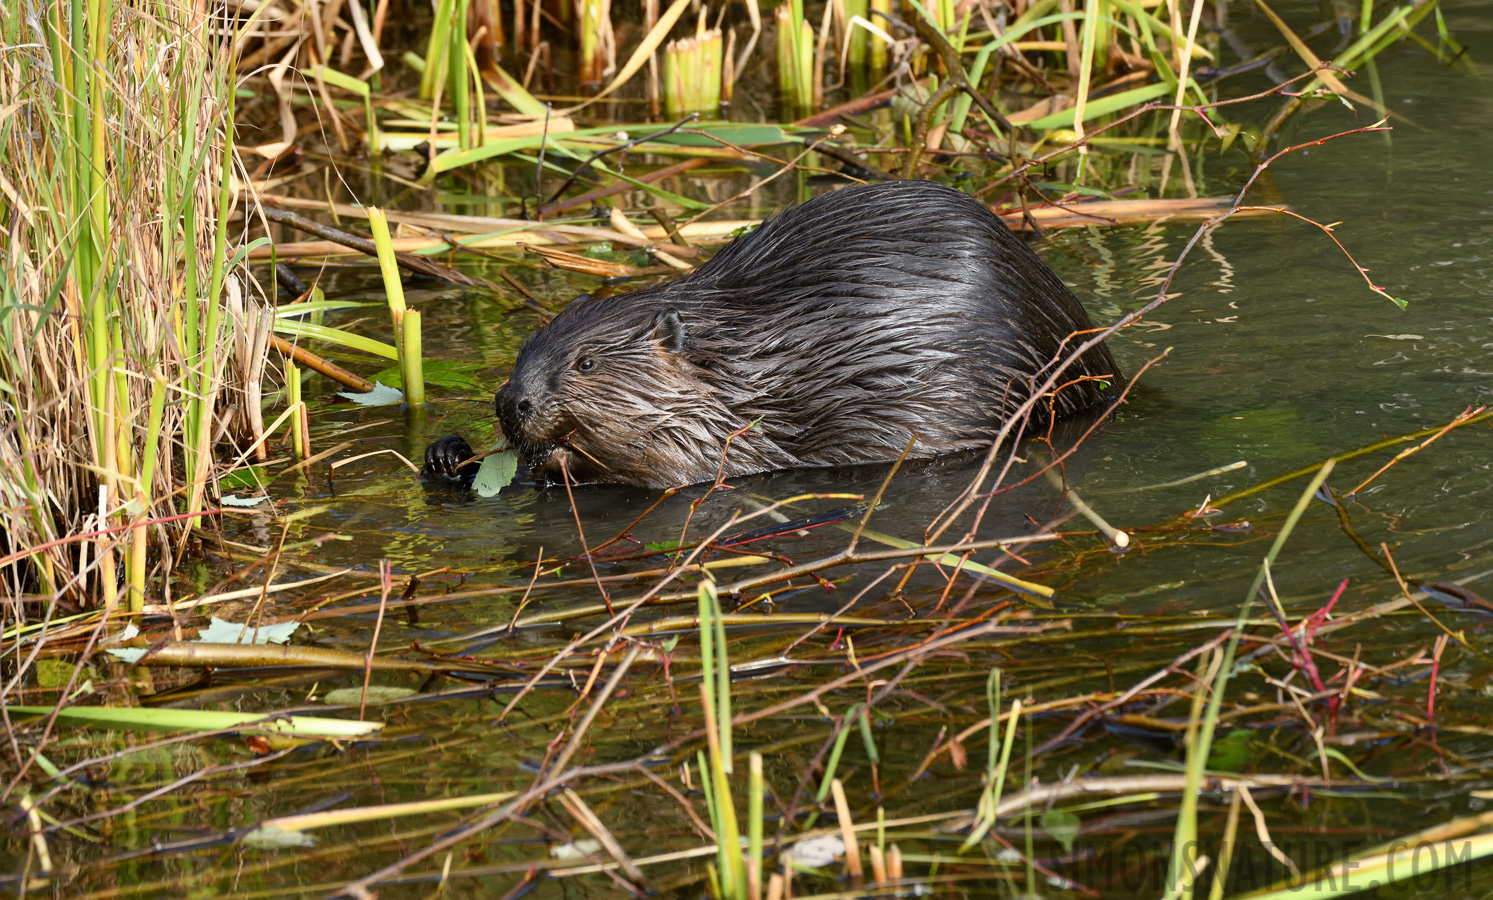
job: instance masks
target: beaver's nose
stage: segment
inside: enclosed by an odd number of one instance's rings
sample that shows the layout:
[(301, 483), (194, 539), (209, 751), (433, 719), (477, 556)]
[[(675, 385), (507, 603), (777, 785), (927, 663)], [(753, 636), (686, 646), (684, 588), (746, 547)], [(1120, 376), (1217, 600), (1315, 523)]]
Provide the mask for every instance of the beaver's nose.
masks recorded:
[(496, 393), (496, 411), (499, 418), (516, 424), (531, 411), (533, 405), (531, 400), (527, 398), (520, 398), (517, 392), (510, 383), (505, 385)]

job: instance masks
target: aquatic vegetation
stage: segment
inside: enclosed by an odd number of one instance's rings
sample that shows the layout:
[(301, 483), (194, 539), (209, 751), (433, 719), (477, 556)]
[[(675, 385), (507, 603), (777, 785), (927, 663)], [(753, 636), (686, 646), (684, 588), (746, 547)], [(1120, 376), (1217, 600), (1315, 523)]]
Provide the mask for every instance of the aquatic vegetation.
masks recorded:
[(720, 28), (706, 30), (703, 8), (695, 36), (672, 40), (665, 48), (662, 89), (665, 112), (671, 118), (678, 118), (688, 113), (699, 112), (714, 117), (719, 111), (722, 93), (723, 69), (723, 44)]
[[(7, 52), (0, 75), (0, 100), (10, 111), (3, 126), (5, 211), (10, 229), (3, 255), (0, 368), (5, 414), (0, 512), (6, 594), (79, 607), (141, 610), (189, 539), (191, 528), (211, 514), (220, 467), (215, 453), (226, 431), (242, 458), (263, 458), (260, 378), (269, 336), (261, 295), (243, 263), (242, 248), (230, 242), (228, 222), (234, 181), (232, 145), (225, 143), (233, 113), (231, 47), (214, 37), (213, 21), (184, 8), (163, 9), (159, 17), (143, 18), (107, 4), (46, 6), (42, 18), (5, 17)], [(135, 51), (141, 45), (169, 48), (143, 66)], [(12, 627), (29, 621), (26, 604), (9, 606)]]
[[(1160, 449), (1126, 443), (1128, 421), (1031, 434), (1019, 416), (997, 449), (973, 459), (691, 486), (645, 495), (566, 485), (538, 495), (501, 451), (473, 497), (426, 491), (412, 473), (431, 416), (492, 448), (491, 397), (524, 336), (576, 294), (688, 272), (730, 238), (828, 182), (931, 176), (981, 197), (1013, 228), (1059, 234), (1043, 249), (1089, 285), (1107, 337), (1134, 361), (1142, 403), (1155, 365), (1243, 315), (1240, 288), (1311, 245), (1318, 292), (1347, 295), (1377, 315), (1415, 297), (1350, 227), (1320, 221), (1275, 177), (1301, 153), (1378, 144), (1407, 113), (1375, 65), (1402, 50), (1453, 78), (1466, 63), (1437, 2), (1314, 4), (1100, 0), (698, 4), (453, 0), (410, 6), (283, 1), (219, 8), (55, 4), (0, 20), (0, 196), (7, 231), (0, 327), (5, 775), (11, 889), (81, 896), (640, 892), (741, 898), (954, 893), (1134, 896), (1289, 890), (1486, 872), (1486, 655), (1478, 646), (1487, 537), (1456, 495), (1486, 463), (1487, 409), (1424, 409), (1351, 439), (1232, 350), (1188, 362), (1213, 406), (1179, 423)], [(1364, 341), (1407, 381), (1429, 328), (1377, 323)], [(1269, 333), (1280, 370), (1340, 333), (1304, 316)], [(1247, 230), (1265, 264), (1236, 273), (1230, 229)], [(250, 633), (280, 628), (288, 644), (238, 643), (210, 614)], [(358, 407), (343, 397), (378, 401), (397, 373), (406, 406)], [(1374, 410), (1400, 395), (1329, 402)], [(1063, 383), (1057, 359), (1034, 398)], [(1278, 441), (1281, 421), (1312, 439)]]

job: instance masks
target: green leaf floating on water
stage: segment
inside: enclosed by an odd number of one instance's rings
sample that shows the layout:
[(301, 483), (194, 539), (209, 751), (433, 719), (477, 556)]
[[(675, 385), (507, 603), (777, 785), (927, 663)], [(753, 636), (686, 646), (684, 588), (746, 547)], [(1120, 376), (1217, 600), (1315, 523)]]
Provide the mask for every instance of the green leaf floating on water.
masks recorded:
[(1062, 844), (1065, 850), (1071, 852), (1073, 843), (1080, 831), (1081, 821), (1078, 816), (1068, 811), (1060, 809), (1052, 809), (1044, 813), (1040, 820), (1040, 824), (1050, 837)]
[(404, 395), (400, 390), (382, 384), (376, 381), (374, 389), (368, 392), (340, 391), (337, 395), (360, 405), (369, 406), (382, 406), (397, 405), (403, 401)]
[(241, 843), (255, 848), (276, 850), (312, 847), (317, 844), (314, 836), (295, 831), (284, 830), (272, 825), (261, 825), (241, 837)]
[[(779, 144), (794, 140), (795, 136), (778, 125), (725, 123), (721, 124), (706, 123), (684, 131), (655, 138), (655, 142), (683, 146), (720, 147), (723, 141), (732, 145), (752, 147)], [(714, 140), (706, 134), (692, 133), (704, 131), (720, 140)]]
[[(427, 360), (423, 364), (424, 379), (427, 385), (436, 385), (450, 389), (480, 391), (488, 393), (492, 387), (476, 373), (481, 368), (482, 364), (455, 360)], [(397, 367), (388, 367), (371, 376), (371, 380), (394, 387), (403, 388), (401, 375)]]
[(487, 455), (482, 462), (474, 479), (473, 488), (481, 498), (496, 496), (502, 488), (511, 483), (516, 473), (518, 458), (516, 451), (507, 450)]
[(214, 643), (285, 643), (299, 627), (301, 623), (294, 621), (288, 621), (254, 627), (244, 624), (230, 622), (214, 616), (210, 620), (209, 626), (199, 632), (197, 642)]
[(260, 504), (269, 498), (263, 495), (259, 496), (240, 497), (235, 494), (226, 494), (220, 497), (220, 504), (226, 507), (239, 508), (250, 508)]
[(1207, 765), (1208, 769), (1225, 772), (1240, 772), (1256, 757), (1249, 744), (1254, 733), (1248, 729), (1234, 729), (1227, 736), (1215, 739), (1211, 748)]
[[(289, 621), (255, 627), (231, 622), (212, 616), (208, 627), (200, 631), (194, 643), (217, 644), (254, 644), (285, 643), (300, 626), (299, 622)], [(148, 648), (119, 648), (106, 651), (130, 664), (139, 662), (148, 652)]]
[(418, 693), (415, 689), (391, 686), (370, 685), (365, 692), (362, 687), (341, 688), (329, 691), (321, 697), (322, 702), (328, 705), (352, 705), (361, 703), (366, 699), (371, 704), (389, 702), (416, 695)]
[(58, 659), (39, 658), (34, 661), (32, 670), (38, 686), (45, 689), (59, 690), (68, 685), (72, 677), (75, 667), (74, 662)]
[(258, 488), (262, 486), (265, 467), (258, 465), (251, 465), (237, 468), (222, 476), (218, 480), (220, 490), (231, 490), (241, 488)]

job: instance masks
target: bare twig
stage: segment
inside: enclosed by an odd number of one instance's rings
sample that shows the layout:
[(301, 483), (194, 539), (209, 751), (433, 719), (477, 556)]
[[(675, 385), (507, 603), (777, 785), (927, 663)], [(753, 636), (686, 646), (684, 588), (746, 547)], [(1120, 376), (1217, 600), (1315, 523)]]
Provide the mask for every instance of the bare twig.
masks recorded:
[[(376, 249), (373, 241), (318, 222), (290, 211), (270, 206), (261, 205), (258, 211), (267, 219), (351, 248), (371, 257), (376, 255)], [(418, 255), (396, 250), (395, 257), (399, 265), (405, 269), (450, 283), (467, 286), (478, 286), (496, 289), (495, 285), (486, 280), (465, 274)]]

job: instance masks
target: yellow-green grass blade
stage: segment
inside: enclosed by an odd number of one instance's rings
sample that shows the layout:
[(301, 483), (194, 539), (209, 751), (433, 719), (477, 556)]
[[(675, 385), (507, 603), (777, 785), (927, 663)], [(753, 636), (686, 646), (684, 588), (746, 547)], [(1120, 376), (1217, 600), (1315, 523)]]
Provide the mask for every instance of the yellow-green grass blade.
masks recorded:
[[(57, 713), (57, 720), (71, 725), (118, 730), (161, 732), (194, 731), (224, 731), (231, 730), (308, 737), (350, 738), (369, 734), (382, 728), (384, 723), (356, 720), (301, 716), (274, 716), (265, 714), (198, 710), (80, 706), (63, 709)], [(54, 708), (37, 706), (10, 706), (5, 709), (10, 716), (48, 716), (54, 712)]]
[(364, 336), (328, 326), (284, 318), (275, 320), (274, 328), (278, 333), (320, 341), (342, 346), (392, 360), (397, 360), (398, 356), (397, 351), (393, 346)]
[[(1084, 112), (1085, 121), (1109, 114), (1165, 96), (1170, 92), (1171, 88), (1163, 82), (1129, 90), (1092, 101), (1087, 106)], [(1036, 130), (1049, 130), (1073, 127), (1076, 110), (1071, 108), (1041, 118), (1028, 123), (1026, 127)]]

